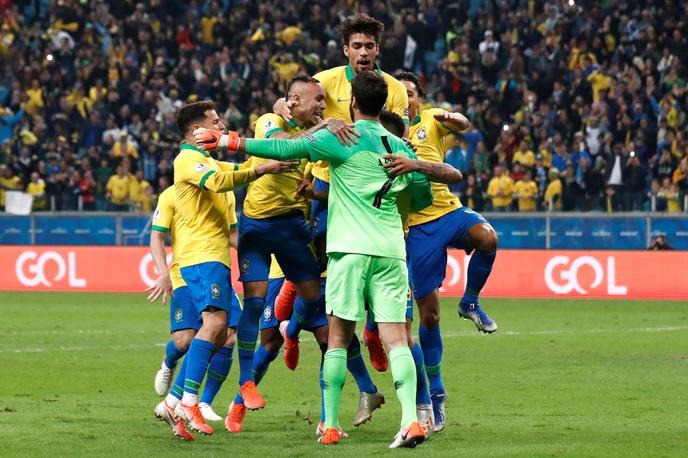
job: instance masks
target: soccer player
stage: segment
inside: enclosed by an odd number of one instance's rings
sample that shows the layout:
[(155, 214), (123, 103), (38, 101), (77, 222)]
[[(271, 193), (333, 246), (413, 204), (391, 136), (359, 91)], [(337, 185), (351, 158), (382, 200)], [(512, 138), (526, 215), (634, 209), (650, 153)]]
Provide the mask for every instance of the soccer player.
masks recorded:
[(356, 321), (365, 320), (365, 302), (369, 306), (379, 327), (381, 337), (388, 350), (393, 379), (402, 410), (401, 427), (390, 447), (413, 446), (425, 440), (425, 432), (417, 419), (415, 402), (416, 384), (415, 369), (405, 330), (405, 312), (408, 287), (402, 224), (395, 197), (406, 188), (412, 192), (412, 210), (419, 210), (432, 204), (432, 194), (426, 177), (416, 173), (392, 177), (387, 176), (382, 157), (385, 153), (415, 157), (414, 153), (403, 141), (392, 135), (379, 124), (379, 116), (387, 98), (387, 81), (377, 73), (365, 71), (360, 73), (352, 80), (351, 109), (354, 113), (355, 128), (362, 135), (355, 146), (343, 147), (331, 133), (321, 131), (301, 139), (283, 140), (240, 139), (237, 133), (231, 132), (226, 136), (202, 128), (194, 132), (198, 144), (210, 149), (219, 145), (260, 157), (285, 159), (307, 157), (312, 161), (328, 160), (332, 182), (328, 202), (330, 211), (327, 238), (328, 265), (327, 308), (329, 324), (328, 347), (324, 360), (325, 430), (320, 442), (324, 444), (337, 444), (341, 437), (337, 428), (340, 397), (346, 370), (347, 349), (354, 333)]
[[(496, 233), (492, 227), (483, 217), (472, 210), (462, 206), (458, 198), (451, 193), (445, 184), (432, 182), (433, 205), (409, 216), (409, 233), (406, 244), (413, 270), (413, 285), (420, 316), (419, 337), (429, 381), (435, 421), (435, 432), (444, 429), (446, 395), (441, 376), (441, 359), (443, 349), (439, 324), (440, 311), (439, 290), (446, 273), (447, 247), (452, 246), (473, 254), (468, 267), (466, 290), (458, 306), (459, 315), (474, 322), (478, 330), (485, 333), (491, 333), (497, 330), (497, 325), (480, 307), (478, 297), (491, 271), (496, 255), (498, 241)], [(406, 87), (409, 100), (409, 112), (411, 119), (410, 138), (421, 160), (441, 164), (444, 159), (444, 138), (451, 132), (460, 133), (469, 128), (469, 123), (463, 115), (436, 109), (420, 111), (424, 92), (417, 77), (411, 73), (398, 73), (397, 77)]]
[[(219, 118), (211, 101), (204, 101), (185, 105), (177, 112), (177, 124), (184, 137), (179, 153), (174, 161), (175, 212), (180, 216), (177, 225), (178, 238), (182, 245), (175, 260), (179, 264), (182, 277), (189, 288), (195, 308), (202, 318), (202, 326), (192, 340), (185, 358), (186, 367), (183, 396), (174, 412), (189, 424), (190, 429), (206, 434), (213, 434), (213, 429), (206, 424), (198, 405), (198, 390), (203, 379), (213, 352), (225, 343), (228, 317), (231, 305), (231, 295), (229, 239), (230, 230), (226, 215), (228, 205), (226, 193), (271, 171), (287, 171), (293, 168), (292, 163), (266, 163), (235, 170), (226, 163), (217, 162), (205, 151), (193, 146), (194, 139), (192, 132), (200, 127), (224, 130), (225, 126)], [(240, 388), (248, 409), (262, 408), (265, 403), (253, 383), (249, 381)]]
[[(153, 218), (150, 246), (153, 258), (159, 273), (155, 285), (150, 288), (149, 300), (153, 302), (162, 294), (164, 306), (169, 293), (168, 288), (170, 284), (173, 290), (170, 307), (170, 326), (172, 337), (166, 347), (166, 355), (155, 379), (156, 393), (168, 396), (155, 407), (154, 414), (160, 419), (168, 422), (174, 433), (188, 440), (193, 440), (193, 436), (185, 430), (184, 422), (175, 417), (174, 410), (182, 396), (185, 376), (185, 364), (179, 371), (175, 385), (171, 391), (169, 390), (172, 373), (178, 362), (186, 353), (190, 343), (200, 326), (200, 317), (194, 308), (189, 289), (181, 276), (178, 265), (174, 260), (174, 252), (179, 250), (180, 244), (176, 239), (175, 218), (175, 187), (169, 187), (161, 194)], [(241, 308), (238, 297), (234, 291), (232, 299), (232, 309), (229, 317), (227, 341), (212, 357), (208, 370), (209, 375), (199, 406), (205, 420), (218, 421), (223, 419), (214, 413), (211, 406), (213, 400), (227, 376), (231, 367), (236, 330)], [(231, 227), (230, 240), (236, 248), (236, 223), (235, 200), (233, 192), (227, 192), (228, 201), (227, 218)], [(164, 240), (166, 234), (170, 234), (173, 251), (173, 264), (167, 269)]]
[[(380, 49), (379, 45), (384, 31), (384, 24), (369, 16), (361, 14), (347, 17), (339, 26), (342, 49), (349, 62), (347, 66), (341, 66), (320, 72), (314, 76), (325, 88), (326, 95), (324, 117), (335, 118), (351, 122), (353, 115), (350, 110), (351, 91), (351, 81), (359, 72), (373, 71), (384, 78), (388, 85), (388, 93), (385, 102), (385, 110), (398, 114), (408, 125), (409, 119), (407, 94), (405, 87), (394, 77), (382, 71), (376, 63)], [(377, 333), (370, 333), (364, 328), (364, 339), (369, 350), (373, 366), (380, 371), (386, 371), (388, 366), (387, 356)], [(315, 191), (325, 191), (328, 186), (328, 165), (326, 161), (321, 161), (312, 168), (315, 179)], [(289, 119), (288, 103), (283, 99), (279, 99), (275, 105), (273, 110)], [(317, 212), (314, 221), (322, 223), (327, 221), (327, 206), (315, 204)], [(326, 224), (320, 224), (315, 231), (316, 245), (320, 235), (318, 228)], [(409, 131), (406, 126), (404, 138)]]

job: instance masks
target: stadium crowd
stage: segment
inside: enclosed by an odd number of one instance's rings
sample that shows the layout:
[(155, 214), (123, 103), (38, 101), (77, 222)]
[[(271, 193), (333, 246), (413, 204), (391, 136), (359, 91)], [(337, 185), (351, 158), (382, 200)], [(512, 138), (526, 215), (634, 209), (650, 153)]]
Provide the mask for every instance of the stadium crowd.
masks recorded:
[(0, 205), (4, 205), (4, 190), (25, 190), (35, 196), (34, 209), (150, 211), (157, 195), (172, 182), (172, 161), (179, 142), (174, 113), (185, 102), (210, 98), (222, 108), (228, 127), (250, 137), (252, 123), (282, 95), (285, 83), (298, 73), (311, 73), (345, 63), (336, 31), (337, 23), (355, 10), (368, 13), (386, 24), (379, 65), (389, 73), (403, 68), (421, 74), (428, 90), (427, 104), (466, 113), (474, 129), (448, 143), (446, 161), (464, 173), (465, 181), (451, 190), (476, 211), (595, 210), (612, 212), (627, 210), (685, 211), (683, 198), (688, 192), (688, 163), (686, 67), (688, 60), (688, 5), (678, 1), (493, 1), (399, 0), (351, 2), (336, 0), (278, 2), (161, 0), (108, 2), (102, 0), (0, 1), (1, 38), (0, 43)]

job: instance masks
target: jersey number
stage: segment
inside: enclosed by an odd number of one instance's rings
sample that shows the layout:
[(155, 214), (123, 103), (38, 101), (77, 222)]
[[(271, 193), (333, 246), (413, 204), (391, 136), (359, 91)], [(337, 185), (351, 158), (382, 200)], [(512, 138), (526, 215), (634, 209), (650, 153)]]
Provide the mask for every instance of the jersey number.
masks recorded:
[[(380, 190), (376, 194), (373, 203), (374, 208), (380, 209), (384, 195), (388, 193), (392, 187), (396, 177), (390, 177), (383, 185)], [(381, 140), (388, 154), (392, 154), (392, 151), (386, 136), (382, 136)]]

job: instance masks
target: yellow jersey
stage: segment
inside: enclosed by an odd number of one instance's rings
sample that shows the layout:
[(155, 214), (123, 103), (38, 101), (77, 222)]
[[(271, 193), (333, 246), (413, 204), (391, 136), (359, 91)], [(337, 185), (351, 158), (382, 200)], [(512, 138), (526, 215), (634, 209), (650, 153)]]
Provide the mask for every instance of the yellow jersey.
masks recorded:
[(512, 160), (512, 164), (518, 162), (523, 165), (529, 167), (533, 167), (535, 164), (535, 155), (533, 151), (528, 150), (524, 152), (519, 150), (514, 153)]
[(130, 180), (129, 198), (133, 204), (140, 204), (142, 211), (149, 212), (151, 209), (151, 204), (152, 186), (145, 180), (139, 181), (135, 179)]
[(520, 180), (514, 185), (514, 192), (518, 194), (518, 205), (519, 211), (525, 212), (526, 211), (536, 211), (536, 206), (537, 184), (532, 180), (528, 181)]
[(35, 182), (30, 182), (27, 186), (26, 192), (30, 193), (32, 196), (37, 197), (43, 196), (45, 193), (46, 185), (41, 179), (41, 181), (34, 183)]
[(106, 187), (111, 194), (111, 200), (113, 204), (120, 205), (126, 204), (129, 197), (130, 187), (130, 176), (126, 175), (121, 177), (117, 175), (113, 175), (108, 180)]
[[(492, 178), (489, 183), (487, 193), (492, 199), (492, 203), (495, 208), (507, 207), (511, 205), (514, 186), (513, 181), (508, 175), (503, 175)], [(498, 196), (499, 191), (501, 191), (501, 196)]]
[(544, 204), (546, 208), (549, 208), (549, 203), (552, 199), (552, 209), (561, 209), (562, 205), (562, 183), (560, 179), (555, 179), (549, 183), (546, 189), (544, 197)]
[[(349, 108), (351, 99), (351, 81), (356, 75), (350, 65), (336, 67), (320, 72), (313, 76), (322, 84), (326, 93), (324, 117), (339, 119), (352, 123), (351, 113)], [(384, 109), (400, 116), (405, 123), (409, 124), (408, 105), (408, 98), (405, 86), (392, 76), (380, 70), (376, 64), (375, 69), (386, 81), (388, 85), (388, 95)], [(317, 178), (329, 183), (329, 169), (327, 161), (318, 161), (312, 171), (312, 175)]]
[(271, 255), (271, 261), (269, 273), (268, 279), (277, 279), (282, 278), (285, 276), (283, 272), (274, 255)]
[(255, 169), (251, 167), (236, 170), (234, 165), (215, 161), (208, 153), (192, 145), (182, 144), (181, 149), (174, 162), (175, 210), (179, 217), (177, 227), (180, 249), (176, 260), (181, 268), (207, 262), (221, 262), (230, 268), (231, 262), (229, 247), (230, 223), (227, 218), (227, 212), (230, 203), (226, 192), (256, 179)]
[[(444, 163), (445, 143), (445, 138), (450, 132), (443, 124), (434, 119), (434, 115), (445, 111), (438, 109), (429, 109), (423, 111), (411, 122), (409, 132), (409, 139), (416, 149), (418, 158), (427, 162)], [(433, 204), (418, 212), (414, 212), (409, 215), (408, 222), (409, 226), (419, 225), (439, 218), (463, 206), (458, 198), (450, 192), (446, 184), (430, 181), (433, 197)]]
[[(297, 211), (305, 213), (307, 206), (307, 200), (302, 196), (296, 194), (296, 189), (304, 177), (304, 171), (307, 161), (302, 160), (298, 169), (291, 172), (280, 174), (267, 174), (249, 184), (242, 212), (248, 217), (256, 219), (261, 219)], [(278, 115), (270, 113), (262, 116), (257, 120), (255, 128), (255, 138), (268, 138), (276, 132), (283, 131), (290, 135), (298, 134), (302, 130), (292, 121), (288, 122)], [(250, 157), (251, 165), (255, 167), (270, 160), (256, 157)]]

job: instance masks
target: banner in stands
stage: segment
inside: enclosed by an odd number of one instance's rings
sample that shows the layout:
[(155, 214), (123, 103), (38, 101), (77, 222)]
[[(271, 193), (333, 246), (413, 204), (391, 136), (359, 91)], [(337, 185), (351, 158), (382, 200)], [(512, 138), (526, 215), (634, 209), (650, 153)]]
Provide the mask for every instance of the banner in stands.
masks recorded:
[[(492, 274), (483, 292), (484, 297), (616, 298), (633, 299), (665, 299), (688, 300), (688, 264), (682, 252), (626, 251), (501, 250), (498, 254)], [(6, 246), (0, 248), (0, 290), (41, 291), (142, 292), (154, 283), (156, 271), (148, 249), (143, 247)], [(457, 250), (450, 250), (446, 275), (441, 291), (445, 296), (459, 296), (463, 293), (470, 257)], [(241, 292), (237, 269), (232, 269), (234, 284)]]

